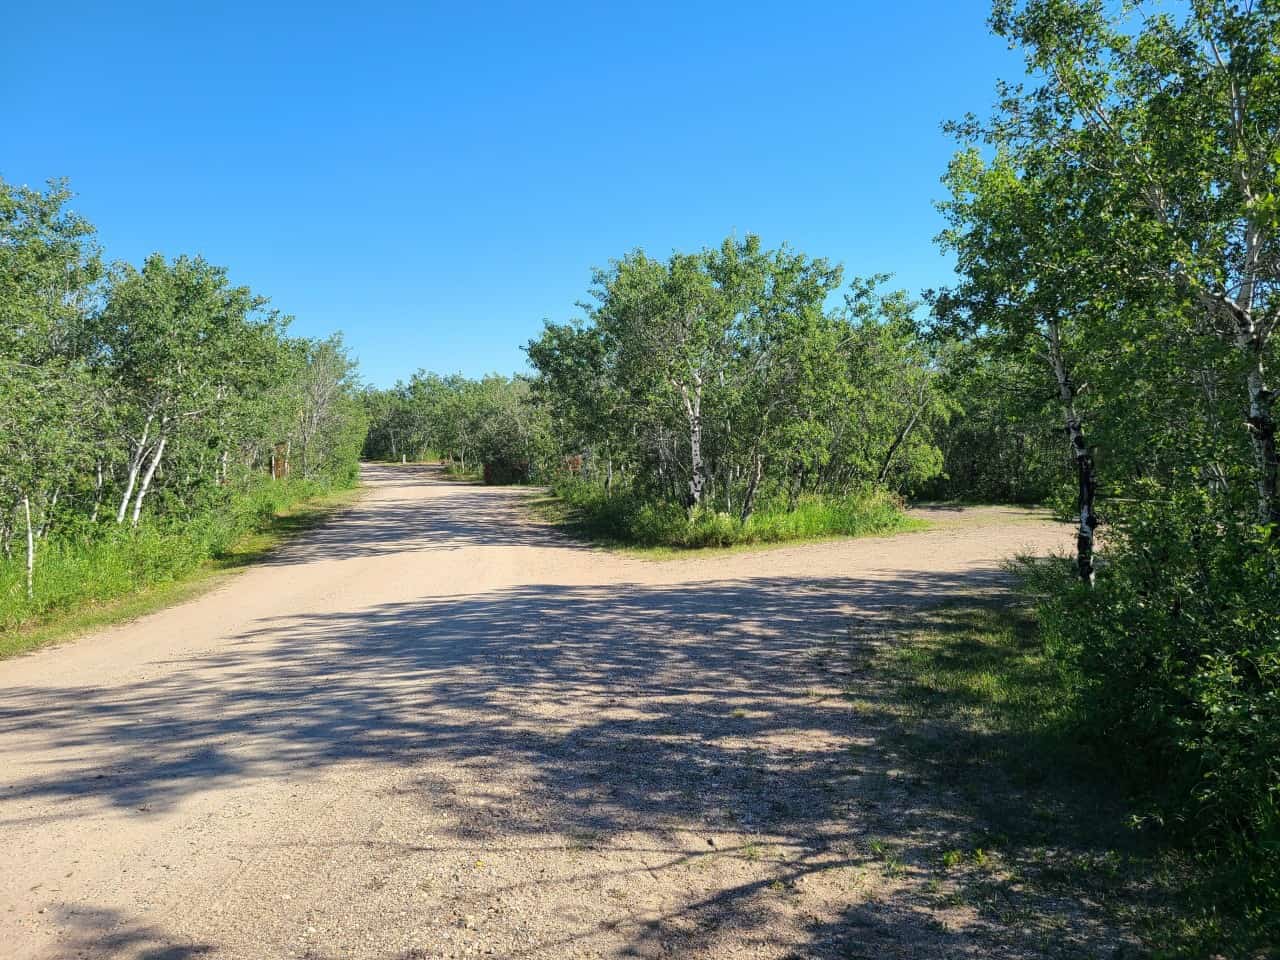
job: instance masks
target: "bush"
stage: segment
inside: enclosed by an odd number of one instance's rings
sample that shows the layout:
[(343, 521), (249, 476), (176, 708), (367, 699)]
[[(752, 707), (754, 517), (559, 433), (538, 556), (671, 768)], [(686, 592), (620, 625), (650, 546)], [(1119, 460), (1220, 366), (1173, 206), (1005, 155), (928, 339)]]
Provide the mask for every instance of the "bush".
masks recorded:
[(10, 631), (79, 605), (108, 602), (147, 586), (182, 578), (207, 560), (225, 553), (243, 534), (266, 528), (283, 509), (333, 488), (325, 482), (296, 479), (283, 482), (263, 481), (237, 493), (223, 488), (208, 495), (195, 512), (185, 519), (152, 518), (135, 529), (109, 520), (95, 526), (82, 526), (74, 534), (47, 540), (37, 547), (33, 599), (26, 597), (25, 557), (15, 553), (12, 559), (0, 561), (0, 630)]
[(562, 479), (553, 490), (570, 510), (575, 525), (587, 535), (612, 541), (650, 547), (702, 548), (843, 536), (862, 536), (893, 532), (911, 526), (900, 501), (885, 489), (869, 486), (838, 498), (803, 497), (789, 510), (781, 504), (767, 504), (744, 522), (736, 515), (704, 507), (690, 515), (681, 506), (668, 502), (647, 500), (626, 489), (607, 494), (602, 486), (575, 479)]
[(1280, 546), (1261, 528), (1239, 519), (1241, 512), (1200, 492), (1178, 492), (1173, 502), (1133, 508), (1110, 537), (1094, 590), (1084, 590), (1063, 568), (1039, 568), (1030, 579), (1040, 589), (1040, 619), (1045, 641), (1067, 672), (1076, 728), (1137, 795), (1146, 819), (1207, 849), (1226, 850), (1235, 862), (1235, 877), (1262, 915), (1280, 916), (1280, 582)]

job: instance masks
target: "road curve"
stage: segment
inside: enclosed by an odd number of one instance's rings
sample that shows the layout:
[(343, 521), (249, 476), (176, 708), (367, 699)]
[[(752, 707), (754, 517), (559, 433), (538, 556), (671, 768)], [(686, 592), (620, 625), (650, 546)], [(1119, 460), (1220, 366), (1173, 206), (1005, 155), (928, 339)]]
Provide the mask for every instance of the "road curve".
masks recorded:
[(739, 957), (827, 956), (845, 910), (834, 875), (856, 819), (809, 775), (869, 734), (815, 666), (814, 651), (847, 634), (849, 617), (874, 618), (999, 586), (1000, 561), (1019, 551), (1043, 552), (1066, 544), (1062, 527), (1013, 511), (937, 512), (930, 532), (659, 562), (598, 551), (568, 540), (527, 515), (524, 490), (449, 483), (431, 468), (368, 466), (369, 494), (352, 509), (202, 598), (66, 645), (0, 663), (0, 955), (10, 958), (420, 958), (441, 956), (600, 957), (646, 956)]

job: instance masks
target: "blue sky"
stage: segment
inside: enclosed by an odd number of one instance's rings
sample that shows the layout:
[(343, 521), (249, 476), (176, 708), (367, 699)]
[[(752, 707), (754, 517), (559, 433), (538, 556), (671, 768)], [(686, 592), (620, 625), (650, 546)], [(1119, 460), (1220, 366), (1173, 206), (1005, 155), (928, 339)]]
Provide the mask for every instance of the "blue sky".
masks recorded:
[(8, 36), (0, 60), (0, 176), (22, 184), (66, 175), (110, 257), (137, 261), (150, 252), (202, 254), (297, 318), (294, 332), (315, 336), (342, 329), (370, 382), (385, 386), (421, 367), (476, 375), (524, 368), (521, 346), (549, 319), (566, 320), (585, 293), (591, 268), (638, 246), (655, 255), (714, 244), (734, 231), (841, 261), (852, 275), (887, 271), (912, 291), (947, 282), (951, 265), (934, 247), (939, 178), (954, 147), (939, 129), (942, 120), (989, 108), (997, 76), (1016, 77), (1020, 62), (985, 28), (986, 2), (848, 3), (592, 3), (142, 4), (16, 4), (5, 15)]

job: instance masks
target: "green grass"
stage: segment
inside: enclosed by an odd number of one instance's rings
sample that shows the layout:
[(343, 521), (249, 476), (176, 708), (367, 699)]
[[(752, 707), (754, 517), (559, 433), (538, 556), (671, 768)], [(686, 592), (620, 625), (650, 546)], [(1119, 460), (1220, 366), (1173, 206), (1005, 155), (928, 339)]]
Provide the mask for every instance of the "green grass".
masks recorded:
[(239, 570), (263, 558), (289, 538), (320, 524), (362, 495), (360, 488), (330, 489), (319, 485), (294, 483), (240, 501), (233, 515), (214, 522), (200, 517), (191, 530), (143, 528), (134, 535), (113, 537), (94, 543), (55, 544), (38, 556), (36, 604), (26, 602), (19, 564), (0, 566), (0, 659), (125, 621), (192, 599), (212, 589)]
[(1115, 922), (1135, 932), (1156, 957), (1259, 956), (1255, 932), (1224, 896), (1231, 866), (1224, 858), (1192, 853), (1136, 829), (1118, 777), (1108, 762), (1077, 741), (1068, 679), (1045, 650), (1029, 609), (993, 603), (951, 606), (923, 613), (874, 656), (890, 683), (895, 748), (920, 777), (942, 783), (955, 804), (947, 813), (957, 822), (970, 824), (968, 832), (939, 837), (932, 859), (960, 886), (955, 896), (981, 902), (989, 896), (1034, 914), (1065, 898), (1097, 903)]
[(543, 517), (576, 537), (603, 546), (624, 549), (654, 559), (665, 559), (691, 550), (722, 551), (753, 549), (762, 546), (852, 537), (884, 535), (927, 528), (929, 523), (907, 516), (899, 500), (884, 489), (869, 488), (838, 498), (804, 497), (791, 509), (767, 504), (745, 521), (729, 513), (703, 509), (689, 517), (679, 505), (646, 501), (622, 491), (609, 496), (599, 486), (577, 482), (556, 484), (548, 497), (530, 500), (531, 507)]
[(464, 482), (479, 482), (483, 480), (483, 473), (481, 469), (470, 467), (465, 468), (456, 462), (451, 462), (445, 465), (443, 473), (446, 478)]

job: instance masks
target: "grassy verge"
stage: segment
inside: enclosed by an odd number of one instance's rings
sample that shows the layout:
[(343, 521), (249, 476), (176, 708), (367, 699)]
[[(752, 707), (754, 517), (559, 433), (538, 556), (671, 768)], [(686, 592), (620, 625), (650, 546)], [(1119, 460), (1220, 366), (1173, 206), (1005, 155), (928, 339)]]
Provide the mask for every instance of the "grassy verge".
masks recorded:
[[(1025, 931), (1066, 903), (1094, 904), (1107, 925), (1130, 933), (1135, 941), (1122, 955), (1137, 957), (1259, 956), (1250, 934), (1221, 895), (1225, 863), (1167, 845), (1132, 828), (1127, 804), (1112, 768), (1073, 739), (1068, 682), (1041, 644), (1029, 611), (993, 604), (950, 607), (924, 613), (889, 644), (880, 644), (874, 660), (889, 681), (894, 748), (913, 774), (946, 787), (953, 830), (939, 837), (933, 855), (952, 881), (943, 896), (999, 918), (1019, 917)], [(1044, 938), (1068, 940), (1067, 931), (1041, 930)]]
[(927, 522), (907, 516), (900, 502), (888, 492), (872, 488), (839, 498), (804, 498), (791, 510), (768, 504), (744, 521), (728, 513), (704, 509), (689, 517), (679, 505), (646, 501), (625, 493), (606, 494), (601, 488), (583, 483), (566, 483), (555, 486), (549, 496), (530, 501), (536, 513), (577, 538), (605, 547), (621, 547), (656, 559), (692, 550), (730, 550), (841, 538), (882, 535), (926, 528)]
[(473, 468), (464, 468), (459, 464), (455, 462), (449, 462), (444, 467), (443, 473), (446, 478), (466, 482), (479, 482), (483, 480), (483, 471)]
[(112, 584), (97, 596), (87, 596), (77, 603), (64, 603), (38, 617), (0, 633), (0, 660), (48, 644), (68, 640), (100, 628), (135, 619), (160, 609), (198, 597), (218, 586), (239, 570), (263, 558), (288, 539), (323, 522), (358, 499), (363, 491), (357, 488), (320, 491), (272, 510), (268, 515), (259, 515), (248, 529), (233, 538), (213, 556), (177, 567), (171, 576), (157, 579), (111, 597)]

